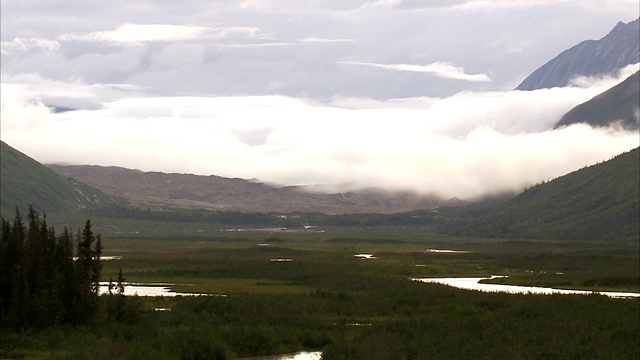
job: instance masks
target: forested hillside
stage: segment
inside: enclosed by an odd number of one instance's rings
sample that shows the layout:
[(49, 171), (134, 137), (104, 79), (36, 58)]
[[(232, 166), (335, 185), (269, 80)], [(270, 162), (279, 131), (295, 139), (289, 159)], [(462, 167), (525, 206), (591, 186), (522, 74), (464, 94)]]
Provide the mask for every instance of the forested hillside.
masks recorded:
[(487, 215), (469, 220), (462, 220), (449, 230), (452, 233), (480, 236), (577, 240), (627, 240), (638, 241), (640, 237), (640, 206), (640, 150), (637, 148), (605, 162), (579, 170), (549, 182), (533, 186)]

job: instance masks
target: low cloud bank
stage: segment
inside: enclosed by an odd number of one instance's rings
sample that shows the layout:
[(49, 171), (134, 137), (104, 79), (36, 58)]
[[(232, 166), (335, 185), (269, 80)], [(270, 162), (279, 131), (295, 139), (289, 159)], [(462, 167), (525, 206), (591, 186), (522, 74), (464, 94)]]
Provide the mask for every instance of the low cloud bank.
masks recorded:
[[(448, 98), (413, 98), (378, 101), (367, 99), (335, 97), (328, 102), (277, 96), (196, 97), (170, 97), (150, 95), (142, 88), (111, 84), (93, 85), (52, 81), (36, 76), (2, 76), (2, 140), (39, 161), (121, 166), (143, 170), (250, 178), (281, 184), (350, 184), (357, 187), (379, 187), (414, 190), (451, 197), (470, 198), (489, 193), (520, 191), (526, 186), (557, 177), (639, 146), (638, 133), (606, 128), (595, 129), (585, 125), (576, 125), (556, 130), (551, 129), (565, 112), (612, 86), (638, 68), (634, 64), (615, 78), (581, 79), (580, 86), (523, 92), (464, 92)], [(77, 110), (54, 113), (52, 106)]]

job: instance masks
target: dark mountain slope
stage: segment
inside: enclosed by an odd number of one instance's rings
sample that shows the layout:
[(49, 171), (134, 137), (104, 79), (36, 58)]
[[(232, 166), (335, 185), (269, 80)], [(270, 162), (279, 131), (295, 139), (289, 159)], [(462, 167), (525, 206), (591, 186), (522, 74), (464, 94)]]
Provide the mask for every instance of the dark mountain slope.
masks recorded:
[(639, 128), (638, 117), (640, 114), (640, 72), (637, 72), (619, 84), (584, 103), (577, 106), (564, 115), (561, 120), (557, 123), (556, 128), (569, 125), (576, 123), (586, 123), (591, 125), (600, 127), (618, 123), (625, 129), (634, 130)]
[(4, 142), (1, 142), (0, 155), (0, 208), (3, 217), (10, 219), (14, 218), (16, 205), (20, 208), (23, 213), (28, 205), (33, 205), (38, 210), (45, 213), (83, 208), (97, 205), (122, 201), (101, 192), (77, 181), (66, 179), (31, 158), (11, 147)]
[(566, 86), (572, 78), (580, 75), (587, 76), (596, 76), (614, 73), (625, 66), (640, 62), (640, 20), (638, 19), (626, 24), (620, 22), (603, 38), (599, 40), (590, 40), (584, 41), (560, 54), (529, 75), (515, 90), (532, 90), (546, 88)]
[(608, 161), (576, 171), (547, 183), (541, 184), (528, 189), (487, 215), (457, 224), (451, 233), (481, 236), (575, 240), (640, 240), (640, 148), (636, 149), (618, 156)]

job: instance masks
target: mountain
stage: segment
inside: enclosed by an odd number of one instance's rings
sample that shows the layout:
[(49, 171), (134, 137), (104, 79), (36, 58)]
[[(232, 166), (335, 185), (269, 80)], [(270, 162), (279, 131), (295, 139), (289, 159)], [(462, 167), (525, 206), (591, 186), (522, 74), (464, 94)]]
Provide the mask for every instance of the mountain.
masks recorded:
[(597, 76), (611, 74), (628, 65), (640, 62), (640, 18), (626, 24), (619, 22), (606, 36), (599, 40), (586, 40), (563, 52), (532, 73), (515, 90), (532, 90), (545, 88), (560, 87), (568, 85), (570, 80), (578, 76)]
[(25, 214), (26, 206), (33, 205), (40, 213), (45, 213), (84, 208), (103, 204), (123, 202), (122, 200), (105, 194), (84, 184), (71, 179), (64, 178), (33, 159), (13, 148), (4, 142), (0, 142), (0, 210), (3, 217), (10, 219), (14, 218), (16, 206)]
[(458, 222), (455, 229), (451, 229), (450, 233), (495, 237), (581, 240), (627, 240), (640, 241), (640, 147), (605, 162), (578, 170), (549, 182), (533, 186), (485, 215), (481, 215), (471, 220)]
[(446, 203), (442, 199), (432, 196), (426, 196), (411, 192), (394, 192), (378, 189), (373, 189), (343, 193), (320, 193), (312, 187), (277, 187), (258, 182), (235, 178), (226, 178), (215, 176), (203, 176), (187, 174), (169, 174), (157, 172), (145, 172), (118, 167), (86, 166), (68, 166), (51, 164), (46, 166), (65, 177), (70, 177), (108, 193), (124, 197), (137, 206), (154, 208), (195, 208), (211, 210), (235, 210), (251, 212), (319, 212), (331, 214), (354, 213), (394, 213), (422, 209), (431, 209)]
[(576, 123), (585, 123), (595, 126), (607, 126), (618, 122), (624, 129), (635, 130), (639, 129), (640, 113), (640, 70), (617, 85), (586, 102), (577, 106), (564, 115), (561, 120), (557, 123), (556, 128)]

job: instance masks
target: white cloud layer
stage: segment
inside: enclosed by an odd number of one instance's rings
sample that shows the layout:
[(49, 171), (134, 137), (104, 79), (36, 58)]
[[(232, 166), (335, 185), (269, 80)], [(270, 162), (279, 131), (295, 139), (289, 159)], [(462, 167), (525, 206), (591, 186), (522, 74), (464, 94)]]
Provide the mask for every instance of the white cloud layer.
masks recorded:
[[(109, 85), (99, 86), (51, 81), (38, 76), (4, 77), (2, 85), (2, 140), (42, 162), (113, 165), (145, 170), (252, 178), (283, 184), (331, 184), (350, 183), (356, 187), (383, 187), (412, 190), (466, 198), (504, 191), (519, 191), (529, 185), (556, 177), (639, 146), (638, 134), (611, 129), (594, 129), (585, 125), (576, 125), (557, 130), (550, 130), (563, 114), (577, 104), (589, 99), (623, 78), (624, 74), (618, 79), (592, 79), (589, 87), (557, 88), (526, 92), (464, 92), (448, 98), (411, 98), (382, 101), (338, 97), (327, 103), (283, 96), (171, 97), (148, 95), (143, 89)], [(82, 110), (54, 113), (43, 104), (56, 105), (56, 101)]]
[(2, 140), (42, 162), (113, 165), (150, 170), (245, 177), (286, 184), (326, 183), (405, 188), (467, 198), (488, 192), (511, 191), (564, 174), (638, 146), (638, 134), (579, 126), (550, 130), (566, 111), (608, 88), (623, 78), (575, 78), (573, 87), (525, 92), (510, 91), (539, 66), (580, 41), (604, 37), (619, 21), (629, 22), (640, 16), (637, 0), (322, 0), (165, 1), (151, 0), (130, 1), (116, 0), (109, 4), (76, 0), (3, 1), (0, 14), (2, 75)]
[(32, 37), (30, 38), (25, 38), (17, 37), (10, 41), (1, 41), (1, 54), (21, 53), (33, 49), (40, 49), (53, 52), (59, 49), (60, 45), (57, 40), (52, 40)]
[(444, 79), (452, 79), (469, 81), (474, 82), (487, 82), (491, 81), (490, 77), (485, 74), (466, 74), (464, 68), (455, 66), (447, 62), (436, 62), (426, 65), (404, 64), (380, 64), (364, 62), (345, 61), (341, 64), (358, 65), (390, 70), (423, 73), (430, 73)]
[(118, 43), (159, 42), (172, 42), (199, 39), (200, 38), (212, 38), (217, 39), (235, 35), (254, 36), (260, 29), (253, 27), (243, 27), (209, 28), (201, 26), (165, 24), (123, 24), (115, 30), (91, 32), (86, 34), (79, 34), (69, 33), (61, 35), (59, 39), (63, 41), (113, 42)]
[(312, 43), (327, 43), (338, 42), (336, 43), (343, 42), (350, 42), (354, 41), (353, 39), (339, 38), (331, 39), (327, 38), (309, 37), (308, 38), (302, 39), (301, 42)]

